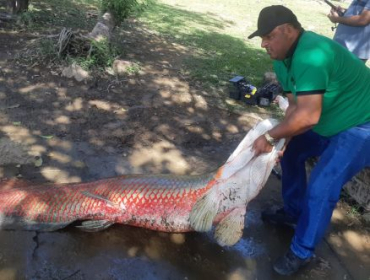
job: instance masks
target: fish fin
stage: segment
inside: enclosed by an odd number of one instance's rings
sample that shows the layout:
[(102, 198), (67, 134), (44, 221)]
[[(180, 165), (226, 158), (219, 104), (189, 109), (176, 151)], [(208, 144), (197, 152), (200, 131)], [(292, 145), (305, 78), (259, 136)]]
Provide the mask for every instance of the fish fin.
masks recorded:
[(221, 246), (231, 246), (237, 243), (241, 238), (243, 233), (246, 210), (245, 206), (242, 208), (236, 208), (231, 211), (227, 216), (222, 219), (216, 227), (214, 236), (217, 242)]
[(105, 202), (110, 206), (115, 207), (119, 207), (119, 205), (113, 202), (106, 198), (99, 195), (93, 194), (87, 191), (82, 191), (81, 193), (84, 195), (89, 197), (92, 198), (104, 201)]
[(81, 222), (81, 225), (77, 226), (76, 227), (84, 231), (89, 232), (95, 232), (103, 230), (109, 227), (114, 224), (114, 222), (106, 220), (89, 220)]
[(201, 199), (196, 202), (191, 211), (189, 219), (190, 219), (190, 224), (192, 228), (196, 231), (202, 232), (209, 231), (212, 227), (213, 221), (218, 211), (220, 201), (215, 191), (215, 189), (211, 189), (209, 192), (204, 195)]

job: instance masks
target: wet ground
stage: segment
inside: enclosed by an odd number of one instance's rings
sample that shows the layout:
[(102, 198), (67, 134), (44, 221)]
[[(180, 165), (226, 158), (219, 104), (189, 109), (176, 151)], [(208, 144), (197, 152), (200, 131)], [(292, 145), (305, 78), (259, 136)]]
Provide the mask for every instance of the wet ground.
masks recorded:
[[(317, 255), (311, 264), (298, 275), (286, 278), (280, 277), (271, 269), (273, 261), (287, 249), (293, 231), (287, 228), (276, 228), (261, 221), (260, 210), (270, 205), (278, 205), (279, 180), (272, 174), (267, 184), (260, 194), (248, 207), (243, 238), (235, 246), (223, 248), (216, 244), (211, 233), (197, 233), (173, 234), (157, 232), (128, 226), (116, 225), (104, 231), (95, 233), (81, 232), (71, 226), (58, 232), (45, 233), (14, 231), (0, 231), (0, 279), (12, 280), (21, 279), (158, 279), (223, 279), (227, 280), (252, 279), (369, 279), (370, 272), (369, 259), (369, 251), (361, 252), (350, 246), (343, 249), (345, 236), (332, 232), (343, 241), (338, 247), (328, 236), (317, 249)], [(88, 167), (80, 177), (87, 177), (86, 174), (92, 174), (96, 177), (106, 177), (129, 172), (129, 164), (115, 157), (96, 154), (87, 144), (79, 143), (85, 149), (79, 149), (79, 156)], [(50, 177), (61, 172), (55, 167), (48, 170)], [(366, 249), (366, 244), (360, 244), (357, 249)], [(55, 181), (67, 181), (62, 176)], [(342, 227), (340, 231), (345, 234), (346, 228)]]

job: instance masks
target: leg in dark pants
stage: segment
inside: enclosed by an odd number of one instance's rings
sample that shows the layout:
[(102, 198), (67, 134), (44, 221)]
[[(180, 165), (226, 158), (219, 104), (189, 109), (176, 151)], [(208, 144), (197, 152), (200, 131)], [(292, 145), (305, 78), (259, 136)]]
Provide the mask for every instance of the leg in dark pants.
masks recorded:
[(329, 224), (334, 209), (339, 199), (340, 192), (344, 184), (365, 167), (370, 165), (370, 123), (364, 125), (352, 128), (342, 132), (330, 138), (329, 144), (321, 155), (320, 159), (311, 173), (307, 188), (304, 191), (303, 198), (300, 198), (301, 207), (298, 222), (293, 240), (291, 246), (291, 250), (299, 257), (303, 259), (311, 257), (316, 246), (322, 239)]
[[(322, 239), (329, 224), (334, 209), (339, 199), (341, 189), (345, 183), (366, 166), (370, 166), (370, 122), (347, 130), (329, 138), (323, 138), (311, 132), (306, 133), (292, 139), (287, 148), (282, 162), (283, 172), (283, 188), (284, 210), (291, 215), (295, 215), (297, 222), (294, 236), (289, 251), (275, 262), (274, 267), (275, 271), (283, 275), (290, 275), (297, 271), (308, 262), (313, 253), (316, 246)], [(305, 161), (308, 157), (322, 155), (311, 173), (308, 184), (306, 184)]]
[(282, 194), (284, 202), (284, 209), (287, 214), (298, 220), (298, 218), (301, 212), (301, 208), (304, 197), (306, 191), (307, 183), (305, 163), (308, 158), (321, 155), (327, 146), (329, 142), (328, 138), (323, 137), (312, 131), (307, 131), (307, 132), (292, 138), (285, 151), (281, 162), (282, 172)]

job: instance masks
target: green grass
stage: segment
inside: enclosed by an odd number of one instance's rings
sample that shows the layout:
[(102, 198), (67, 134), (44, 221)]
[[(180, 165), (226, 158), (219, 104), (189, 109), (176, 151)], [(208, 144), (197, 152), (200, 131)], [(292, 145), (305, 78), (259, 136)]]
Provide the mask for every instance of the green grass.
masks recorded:
[[(260, 42), (258, 38), (250, 40), (246, 39), (249, 34), (255, 31), (259, 11), (266, 5), (279, 4), (274, 1), (245, 1), (233, 0), (227, 1), (215, 0), (182, 1), (178, 0), (159, 0), (156, 4), (151, 6), (140, 16), (140, 20), (146, 24), (150, 29), (154, 29), (162, 35), (169, 37), (174, 41), (190, 48), (192, 52), (184, 62), (184, 71), (193, 78), (202, 82), (216, 86), (224, 85), (225, 81), (237, 74), (247, 77), (253, 83), (259, 86), (263, 73), (272, 69), (271, 60), (259, 46)], [(284, 1), (284, 3), (295, 12), (305, 29), (312, 30), (329, 37), (333, 35), (330, 28), (331, 24), (326, 15), (330, 9), (323, 2), (299, 0)]]
[(49, 31), (59, 30), (64, 27), (84, 30), (88, 30), (92, 28), (96, 22), (96, 18), (89, 16), (88, 12), (98, 14), (99, 2), (98, 0), (62, 0), (64, 1), (53, 0), (43, 1), (37, 0), (30, 1), (29, 10), (21, 15), (18, 20), (18, 23), (30, 30), (37, 31), (43, 31), (47, 26)]
[(110, 67), (115, 59), (120, 56), (121, 53), (119, 48), (114, 45), (110, 44), (107, 40), (103, 40), (99, 41), (91, 41), (91, 54), (72, 56), (68, 54), (66, 58), (71, 64), (75, 62), (79, 65), (86, 70), (93, 70), (91, 69), (99, 70), (103, 70), (107, 67)]
[[(272, 62), (260, 45), (260, 38), (255, 38), (248, 41), (247, 36), (255, 30), (259, 12), (263, 7), (274, 4), (284, 4), (295, 12), (304, 28), (332, 38), (331, 24), (326, 15), (330, 9), (323, 1), (315, 0), (290, 0), (278, 1), (266, 0), (262, 1), (252, 0), (198, 0), (194, 1), (172, 0), (157, 0), (154, 4), (153, 0), (146, 10), (138, 16), (139, 21), (171, 42), (175, 42), (184, 46), (187, 50), (184, 56), (182, 71), (193, 79), (200, 82), (205, 86), (218, 87), (225, 87), (229, 79), (235, 75), (241, 75), (247, 77), (253, 85), (259, 86), (262, 80), (263, 73), (272, 69)], [(64, 27), (89, 32), (96, 23), (97, 17), (88, 17), (92, 13), (99, 14), (99, 0), (66, 0), (62, 1), (54, 0), (35, 0), (30, 2), (30, 10), (19, 19), (30, 29), (57, 33)]]

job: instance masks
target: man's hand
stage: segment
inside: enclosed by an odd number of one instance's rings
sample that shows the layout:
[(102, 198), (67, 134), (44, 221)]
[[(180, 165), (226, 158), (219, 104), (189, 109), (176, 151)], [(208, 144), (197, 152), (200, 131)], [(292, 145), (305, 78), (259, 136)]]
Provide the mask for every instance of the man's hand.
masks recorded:
[[(337, 11), (339, 10), (331, 9), (330, 13), (327, 16), (332, 23), (338, 23), (338, 21), (340, 17), (340, 16)], [(342, 9), (339, 5), (337, 9)]]
[(263, 153), (268, 153), (272, 151), (272, 145), (269, 144), (264, 135), (262, 135), (258, 137), (253, 144), (253, 149), (255, 152), (255, 156), (257, 156)]
[(291, 139), (292, 138), (286, 138), (285, 141), (285, 143), (283, 147), (279, 152), (278, 150), (278, 156), (276, 160), (276, 163), (279, 163), (281, 160), (284, 154), (286, 148)]
[(328, 17), (332, 23), (338, 23), (350, 26), (365, 26), (370, 24), (370, 10), (365, 9), (358, 15), (348, 16), (344, 17), (340, 17), (336, 11), (332, 10), (331, 10), (329, 15), (328, 13)]

